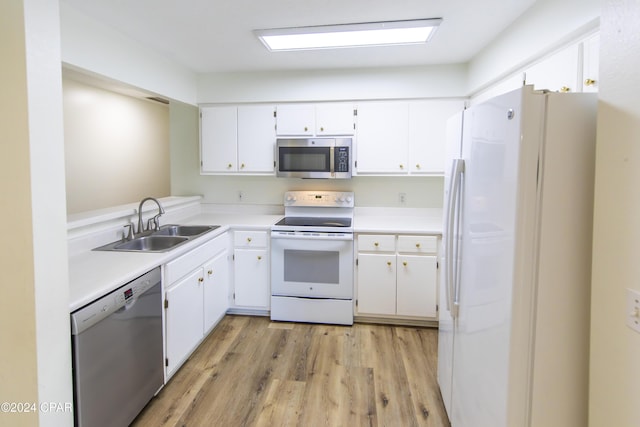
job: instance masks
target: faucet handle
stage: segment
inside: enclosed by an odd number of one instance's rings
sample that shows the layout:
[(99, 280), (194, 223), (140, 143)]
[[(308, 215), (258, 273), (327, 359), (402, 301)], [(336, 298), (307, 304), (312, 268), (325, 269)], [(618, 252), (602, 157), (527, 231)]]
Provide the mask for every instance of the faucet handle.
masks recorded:
[(124, 225), (123, 238), (125, 240), (132, 240), (134, 236), (134, 226), (133, 222), (129, 222), (131, 223)]
[(159, 218), (161, 215), (162, 214), (158, 214), (148, 220), (147, 229), (147, 230), (151, 230), (155, 231), (159, 230)]

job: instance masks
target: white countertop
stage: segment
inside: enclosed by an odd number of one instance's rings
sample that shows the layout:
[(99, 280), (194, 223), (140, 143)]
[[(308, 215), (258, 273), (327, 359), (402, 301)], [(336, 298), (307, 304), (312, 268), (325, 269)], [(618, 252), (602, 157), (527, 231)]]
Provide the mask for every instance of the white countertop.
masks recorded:
[[(170, 251), (162, 253), (146, 253), (91, 251), (85, 251), (70, 257), (69, 261), (70, 295), (69, 311), (74, 311), (151, 270), (226, 232), (231, 228), (266, 230), (282, 218), (283, 214), (270, 214), (202, 213), (184, 220), (180, 224), (203, 225), (220, 225), (218, 229), (195, 239)], [(375, 208), (356, 208), (354, 223), (354, 232), (359, 233), (431, 234), (441, 234), (442, 230), (441, 209), (397, 209)]]
[(70, 298), (69, 309), (73, 311), (112, 291), (156, 267), (161, 265), (222, 234), (232, 227), (240, 227), (244, 229), (260, 229), (269, 230), (271, 225), (278, 221), (283, 215), (260, 215), (200, 214), (186, 220), (181, 224), (202, 225), (221, 225), (218, 229), (197, 238), (172, 250), (161, 253), (140, 253), (109, 251), (86, 251), (69, 258), (69, 286)]

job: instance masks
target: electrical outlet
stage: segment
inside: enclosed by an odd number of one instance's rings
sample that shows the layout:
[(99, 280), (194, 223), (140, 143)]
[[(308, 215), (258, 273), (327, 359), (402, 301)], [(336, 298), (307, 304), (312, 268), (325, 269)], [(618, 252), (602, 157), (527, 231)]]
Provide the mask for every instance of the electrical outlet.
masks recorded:
[(640, 333), (640, 292), (631, 289), (627, 289), (626, 319), (626, 324), (635, 331)]
[(401, 204), (405, 204), (406, 202), (406, 193), (401, 192), (400, 194), (399, 192), (399, 201)]

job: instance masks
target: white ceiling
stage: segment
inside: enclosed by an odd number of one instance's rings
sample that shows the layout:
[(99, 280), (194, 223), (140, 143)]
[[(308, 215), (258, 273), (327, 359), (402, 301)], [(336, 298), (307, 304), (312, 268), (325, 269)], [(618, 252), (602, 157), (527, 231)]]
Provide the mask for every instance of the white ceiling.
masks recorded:
[[(60, 0), (81, 12), (105, 24), (198, 73), (240, 71), (380, 67), (462, 63), (468, 61), (536, 1), (533, 0), (223, 0)], [(443, 18), (442, 23), (430, 43), (423, 45), (288, 52), (269, 52), (251, 32), (256, 29), (414, 19)]]

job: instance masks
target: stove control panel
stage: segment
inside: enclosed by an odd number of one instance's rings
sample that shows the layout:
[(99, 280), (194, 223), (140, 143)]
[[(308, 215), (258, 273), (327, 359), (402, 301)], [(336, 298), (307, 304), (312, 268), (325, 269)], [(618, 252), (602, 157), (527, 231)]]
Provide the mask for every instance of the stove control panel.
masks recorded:
[(285, 193), (284, 198), (284, 206), (317, 207), (337, 207), (354, 208), (354, 193), (352, 192), (315, 191), (290, 191)]

